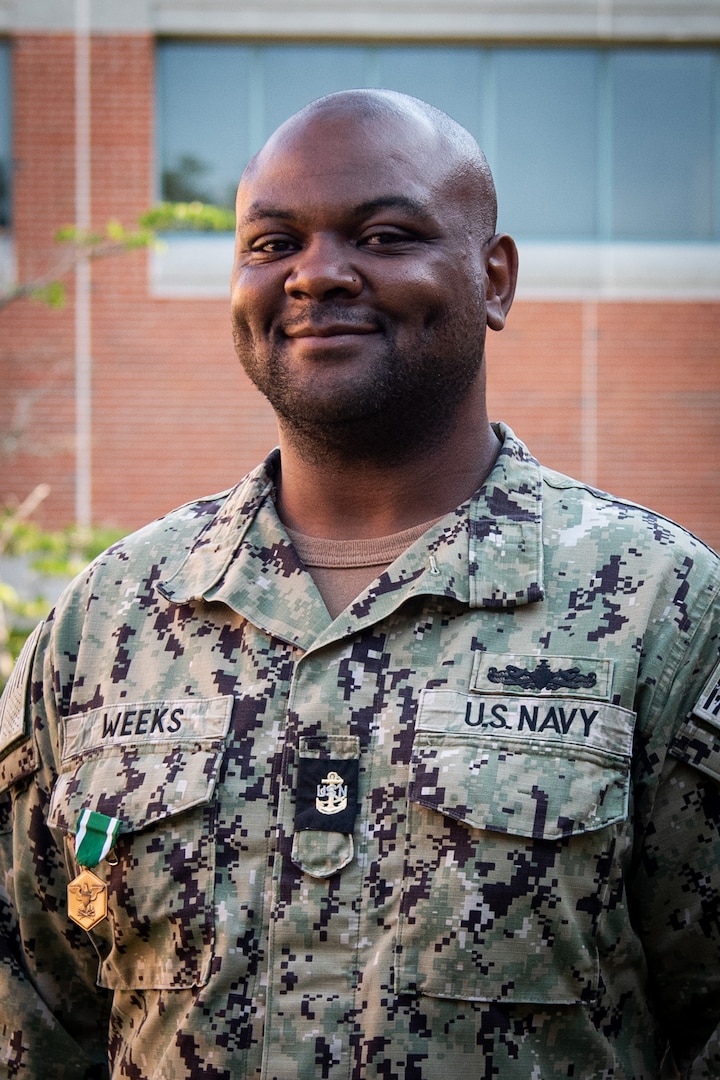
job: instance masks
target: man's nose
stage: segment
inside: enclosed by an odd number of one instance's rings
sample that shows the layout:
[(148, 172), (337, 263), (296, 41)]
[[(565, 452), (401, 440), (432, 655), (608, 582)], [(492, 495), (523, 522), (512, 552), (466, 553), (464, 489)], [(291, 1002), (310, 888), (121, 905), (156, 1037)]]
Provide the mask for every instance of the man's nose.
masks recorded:
[(352, 247), (340, 238), (317, 237), (296, 253), (291, 270), (285, 280), (285, 290), (287, 295), (297, 298), (310, 297), (317, 300), (344, 294), (351, 296), (358, 295), (362, 289), (362, 281), (360, 275), (352, 266)]

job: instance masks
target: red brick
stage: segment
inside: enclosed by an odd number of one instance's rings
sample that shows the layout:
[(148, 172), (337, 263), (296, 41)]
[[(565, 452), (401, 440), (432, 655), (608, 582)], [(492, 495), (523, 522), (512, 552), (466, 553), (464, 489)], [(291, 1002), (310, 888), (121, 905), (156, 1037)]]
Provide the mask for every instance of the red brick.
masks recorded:
[[(227, 302), (153, 299), (147, 291), (147, 255), (138, 253), (94, 263), (92, 327), (93, 379), (93, 509), (96, 522), (132, 528), (185, 500), (230, 485), (275, 443), (273, 415), (239, 369), (232, 347)], [(720, 424), (719, 303), (658, 303), (597, 304), (597, 473), (592, 479), (600, 486), (660, 510), (720, 547)], [(40, 513), (45, 524), (68, 524), (74, 513), (74, 364), (73, 281), (69, 279), (66, 309), (54, 312), (32, 302), (17, 303), (3, 312), (0, 333), (0, 502), (24, 497), (37, 482), (50, 482), (53, 491)], [(491, 415), (507, 420), (545, 463), (575, 476), (587, 466), (588, 413), (583, 411), (583, 318), (589, 313), (580, 302), (525, 302), (515, 304), (505, 331), (488, 337), (488, 374)], [(74, 217), (74, 48), (71, 36), (36, 34), (14, 38), (15, 238), (21, 276), (37, 273), (53, 257), (53, 232)], [(92, 211), (96, 227), (115, 217), (130, 227), (154, 199), (154, 44), (151, 36), (96, 36), (92, 43)]]

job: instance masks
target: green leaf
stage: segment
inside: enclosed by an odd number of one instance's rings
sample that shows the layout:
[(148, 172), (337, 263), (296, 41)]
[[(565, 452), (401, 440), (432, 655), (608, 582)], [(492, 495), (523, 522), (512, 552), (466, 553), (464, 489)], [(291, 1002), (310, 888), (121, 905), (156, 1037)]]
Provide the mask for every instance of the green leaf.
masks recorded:
[(45, 303), (53, 308), (58, 309), (63, 307), (66, 299), (66, 291), (64, 283), (60, 281), (54, 281), (32, 291), (33, 298)]
[(235, 225), (235, 212), (228, 208), (195, 201), (190, 203), (174, 202), (163, 202), (150, 210), (140, 218), (140, 225), (159, 231), (200, 231), (221, 232), (234, 231)]
[(124, 242), (126, 238), (126, 231), (120, 222), (116, 220), (110, 220), (106, 226), (106, 235), (108, 239), (118, 242)]

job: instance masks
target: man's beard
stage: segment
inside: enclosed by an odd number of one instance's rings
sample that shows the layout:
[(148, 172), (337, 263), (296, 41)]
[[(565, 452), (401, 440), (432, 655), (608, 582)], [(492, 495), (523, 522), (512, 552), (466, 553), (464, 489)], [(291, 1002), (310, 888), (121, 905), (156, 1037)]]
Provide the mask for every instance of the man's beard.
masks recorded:
[[(295, 379), (281, 347), (272, 348), (266, 361), (259, 362), (249, 340), (234, 333), (237, 354), (248, 376), (273, 407), (280, 426), (307, 461), (376, 461), (388, 467), (401, 465), (410, 458), (442, 444), (452, 431), (461, 403), (466, 399), (482, 368), (484, 342), (482, 334), (474, 340), (465, 339), (449, 358), (446, 345), (440, 357), (432, 346), (443, 336), (436, 325), (412, 357), (406, 356), (393, 339), (388, 340), (381, 359), (364, 378), (349, 382), (332, 395), (314, 397), (306, 385)], [(455, 342), (461, 337), (455, 329)]]

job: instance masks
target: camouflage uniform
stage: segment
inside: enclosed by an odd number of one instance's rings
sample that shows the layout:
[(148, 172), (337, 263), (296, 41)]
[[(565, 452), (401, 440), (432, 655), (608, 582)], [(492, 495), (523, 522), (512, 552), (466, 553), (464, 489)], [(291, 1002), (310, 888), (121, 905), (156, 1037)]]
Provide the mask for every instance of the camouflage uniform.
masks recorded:
[[(443, 1080), (450, 1076), (523, 1080), (659, 1077), (668, 1038), (687, 1076), (719, 1076), (717, 1043), (710, 1041), (692, 1072), (690, 1064), (720, 1017), (718, 561), (702, 544), (660, 517), (541, 468), (505, 428), (504, 447), (486, 487), (433, 527), (333, 622), (274, 513), (272, 457), (231, 492), (183, 507), (109, 550), (68, 590), (25, 654), (3, 702), (1, 779), (7, 802), (0, 881), (7, 893), (0, 1007), (0, 1073), (13, 1078), (103, 1076), (107, 1056), (112, 1077)], [(66, 917), (65, 885), (78, 872), (71, 836), (82, 807), (121, 818), (115, 856), (94, 871), (108, 883), (109, 917), (88, 933)]]

